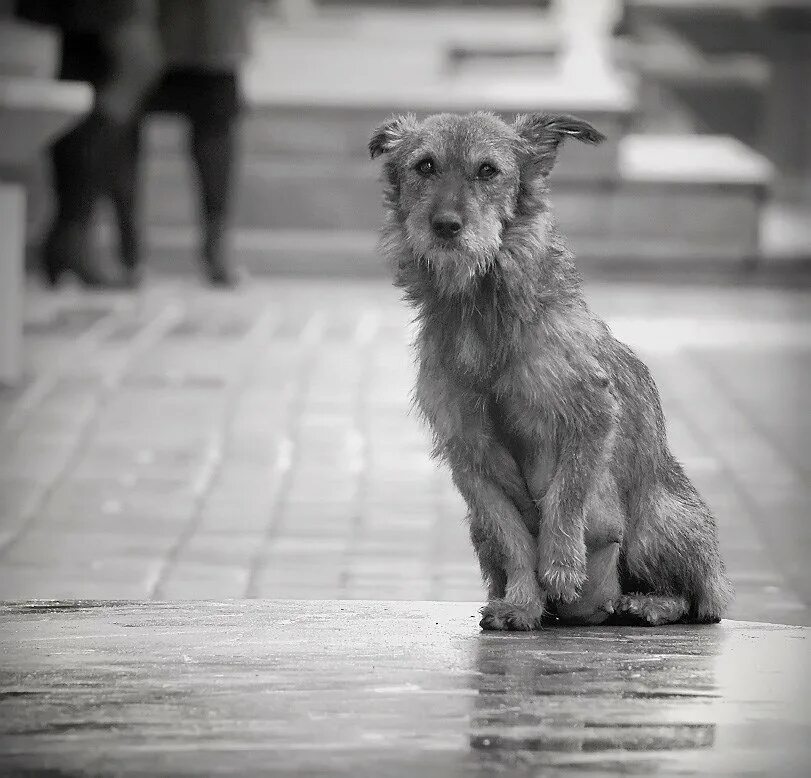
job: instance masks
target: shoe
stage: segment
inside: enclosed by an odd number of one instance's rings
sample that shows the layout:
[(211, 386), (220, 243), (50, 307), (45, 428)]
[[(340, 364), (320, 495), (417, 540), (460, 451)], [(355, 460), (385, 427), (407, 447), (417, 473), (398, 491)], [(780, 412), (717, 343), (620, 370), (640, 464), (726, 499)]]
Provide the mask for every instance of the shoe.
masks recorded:
[(202, 253), (202, 266), (207, 279), (212, 286), (232, 288), (238, 284), (238, 278), (231, 268), (226, 258), (226, 236), (224, 227), (220, 224), (207, 226)]
[(120, 283), (110, 277), (96, 261), (86, 226), (75, 224), (56, 224), (52, 230), (43, 248), (41, 267), (45, 284), (51, 288), (56, 288), (67, 271), (73, 273), (81, 284), (89, 288), (113, 288), (120, 287)]
[(143, 284), (143, 268), (137, 265), (135, 266), (125, 266), (123, 271), (122, 284), (125, 289), (136, 290)]
[(140, 243), (134, 229), (120, 228), (120, 236), (119, 251), (123, 270), (122, 283), (126, 289), (135, 289), (141, 286), (143, 279), (143, 267), (141, 259)]

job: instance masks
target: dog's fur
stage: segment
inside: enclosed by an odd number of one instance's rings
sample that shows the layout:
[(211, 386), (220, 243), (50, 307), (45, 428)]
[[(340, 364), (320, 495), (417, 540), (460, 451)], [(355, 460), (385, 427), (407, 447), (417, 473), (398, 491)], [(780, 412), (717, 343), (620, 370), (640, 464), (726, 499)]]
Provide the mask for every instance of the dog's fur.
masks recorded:
[(384, 169), (386, 218), (381, 241), (398, 285), (417, 309), (419, 370), (415, 401), (432, 428), (436, 455), (445, 459), (468, 506), (471, 536), (489, 592), (481, 623), (485, 629), (538, 629), (546, 611), (567, 622), (593, 624), (611, 619), (653, 624), (681, 621), (711, 622), (719, 620), (732, 595), (719, 551), (714, 518), (668, 448), (658, 392), (646, 367), (586, 306), (572, 258), (555, 228), (548, 200), (548, 178), (561, 141), (568, 136), (594, 144), (603, 138), (585, 122), (567, 116), (523, 115), (510, 125), (490, 113), (442, 114), (418, 122), (413, 115), (392, 118), (375, 131), (369, 143), (370, 156), (387, 155)]

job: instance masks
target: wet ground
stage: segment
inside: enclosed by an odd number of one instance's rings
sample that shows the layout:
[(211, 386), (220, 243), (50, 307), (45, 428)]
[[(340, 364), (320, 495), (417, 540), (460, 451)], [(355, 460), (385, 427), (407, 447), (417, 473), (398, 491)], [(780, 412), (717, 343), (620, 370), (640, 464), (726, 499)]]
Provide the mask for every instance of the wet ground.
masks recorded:
[[(248, 597), (478, 601), (483, 594), (464, 523), (464, 509), (445, 472), (429, 460), (426, 436), (408, 406), (413, 364), (408, 350), (409, 314), (387, 282), (257, 280), (235, 293), (211, 293), (192, 278), (157, 277), (139, 295), (89, 294), (67, 289), (53, 295), (32, 286), (26, 295), (26, 382), (17, 390), (0, 392), (0, 598), (63, 597), (159, 599)], [(810, 624), (811, 593), (808, 467), (811, 427), (806, 387), (811, 369), (811, 308), (805, 291), (612, 283), (588, 286), (590, 303), (648, 362), (661, 390), (673, 447), (717, 514), (724, 552), (739, 595), (730, 615), (738, 619)]]
[(408, 776), (573, 775), (806, 775), (811, 759), (807, 628), (735, 622), (700, 627), (551, 629), (534, 634), (479, 633), (474, 604), (337, 601), (280, 602), (246, 601), (225, 603), (66, 603), (32, 607), (1, 606), (0, 762), (6, 775), (279, 775)]

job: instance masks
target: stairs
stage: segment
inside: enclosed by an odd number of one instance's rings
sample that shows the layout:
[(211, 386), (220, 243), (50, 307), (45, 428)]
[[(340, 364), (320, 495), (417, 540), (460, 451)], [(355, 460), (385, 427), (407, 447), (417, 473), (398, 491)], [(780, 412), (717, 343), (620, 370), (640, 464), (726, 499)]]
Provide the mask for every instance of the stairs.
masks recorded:
[[(235, 247), (242, 263), (255, 272), (360, 274), (384, 272), (375, 250), (376, 232), (381, 219), (379, 164), (367, 159), (366, 145), (370, 130), (391, 113), (410, 111), (423, 114), (446, 110), (460, 112), (486, 107), (505, 115), (537, 110), (574, 113), (596, 124), (609, 139), (599, 148), (566, 144), (553, 177), (553, 203), (561, 226), (583, 263), (617, 266), (682, 263), (733, 262), (758, 258), (759, 216), (770, 174), (768, 163), (737, 140), (724, 136), (629, 135), (636, 108), (634, 81), (613, 74), (562, 74), (548, 55), (560, 45), (560, 35), (545, 15), (525, 9), (498, 12), (457, 11), (433, 16), (427, 33), (424, 12), (378, 10), (350, 13), (323, 13), (306, 28), (279, 28), (270, 23), (255, 32), (262, 43), (244, 78), (250, 108), (243, 125), (243, 154), (235, 213)], [(196, 209), (182, 124), (170, 117), (154, 117), (149, 123), (145, 157), (144, 200), (154, 262), (178, 265), (191, 262), (196, 244)], [(492, 54), (506, 30), (527, 29), (543, 43), (536, 58), (500, 59)], [(512, 41), (526, 55), (526, 41)]]

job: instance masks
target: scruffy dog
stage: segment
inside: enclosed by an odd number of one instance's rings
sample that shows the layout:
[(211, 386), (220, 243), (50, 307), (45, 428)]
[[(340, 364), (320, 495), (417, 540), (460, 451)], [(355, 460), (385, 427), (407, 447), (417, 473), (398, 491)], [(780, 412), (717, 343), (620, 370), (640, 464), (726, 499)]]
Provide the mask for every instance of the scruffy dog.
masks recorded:
[(387, 155), (384, 171), (386, 218), (381, 240), (399, 286), (419, 313), (417, 404), (433, 430), (435, 454), (448, 462), (456, 485), (468, 505), (471, 536), (489, 592), (481, 623), (484, 629), (525, 630), (539, 628), (546, 611), (569, 623), (596, 624), (609, 620), (646, 624), (719, 621), (733, 594), (719, 552), (714, 518), (669, 450), (658, 392), (647, 368), (584, 304), (578, 272), (553, 223), (547, 179), (566, 136), (594, 144), (604, 137), (587, 123), (568, 116), (522, 115), (512, 125), (487, 112), (463, 116), (444, 114), (418, 121), (411, 115), (392, 118), (374, 131), (369, 143), (370, 156)]

